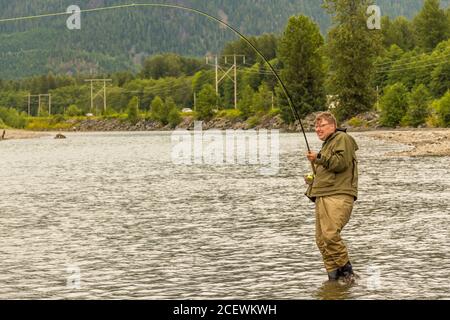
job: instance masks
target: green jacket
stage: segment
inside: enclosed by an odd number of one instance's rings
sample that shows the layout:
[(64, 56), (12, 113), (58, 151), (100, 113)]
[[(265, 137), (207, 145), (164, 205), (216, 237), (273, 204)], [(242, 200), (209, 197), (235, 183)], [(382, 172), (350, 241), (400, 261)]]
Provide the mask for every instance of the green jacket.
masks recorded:
[(324, 142), (321, 150), (317, 158), (314, 163), (316, 170), (315, 178), (313, 184), (309, 186), (305, 194), (309, 198), (314, 202), (316, 197), (326, 196), (340, 194), (346, 194), (354, 196), (355, 200), (357, 199), (358, 185), (358, 173), (356, 153), (358, 147), (354, 138), (342, 131), (337, 131)]

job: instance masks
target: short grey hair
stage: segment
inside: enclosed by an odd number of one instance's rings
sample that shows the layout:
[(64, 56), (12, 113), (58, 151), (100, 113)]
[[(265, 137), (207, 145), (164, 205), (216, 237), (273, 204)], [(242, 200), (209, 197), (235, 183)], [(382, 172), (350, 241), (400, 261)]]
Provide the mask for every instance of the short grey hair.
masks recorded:
[(315, 120), (316, 125), (320, 120), (324, 120), (328, 122), (329, 123), (334, 124), (337, 128), (337, 121), (334, 115), (330, 112), (322, 112), (318, 114), (315, 119)]

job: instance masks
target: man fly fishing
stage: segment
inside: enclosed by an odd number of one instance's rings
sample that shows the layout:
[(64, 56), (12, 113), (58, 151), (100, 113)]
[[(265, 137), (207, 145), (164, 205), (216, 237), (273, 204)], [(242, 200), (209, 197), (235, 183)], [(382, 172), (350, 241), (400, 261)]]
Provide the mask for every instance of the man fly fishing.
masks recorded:
[(354, 275), (346, 246), (341, 237), (341, 231), (349, 220), (353, 207), (353, 203), (357, 199), (358, 173), (356, 153), (358, 147), (354, 139), (342, 129), (338, 129), (335, 117), (329, 112), (324, 112), (317, 115), (315, 122), (315, 130), (320, 140), (324, 141), (320, 153), (309, 151), (307, 157), (314, 167), (315, 175), (305, 177), (305, 182), (309, 185), (306, 194), (315, 204), (316, 226), (316, 243), (322, 255), (325, 266), (330, 281), (342, 279), (348, 282), (354, 282)]

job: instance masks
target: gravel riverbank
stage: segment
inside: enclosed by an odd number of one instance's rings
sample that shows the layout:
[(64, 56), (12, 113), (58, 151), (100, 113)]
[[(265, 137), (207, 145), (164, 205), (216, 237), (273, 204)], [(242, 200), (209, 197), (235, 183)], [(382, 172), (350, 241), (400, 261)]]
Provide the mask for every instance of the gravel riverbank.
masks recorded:
[(400, 156), (413, 156), (417, 157), (422, 156), (450, 156), (450, 129), (414, 129), (416, 130), (400, 131), (381, 131), (367, 132), (366, 134), (374, 138), (413, 146), (414, 148), (410, 150), (401, 152), (394, 152), (387, 155)]
[[(49, 136), (53, 134), (46, 132), (37, 132), (24, 130), (10, 129), (4, 129), (0, 130), (0, 141), (3, 140), (20, 139), (26, 139), (37, 138), (45, 136)], [(4, 132), (5, 133), (3, 139), (2, 139), (3, 133)]]

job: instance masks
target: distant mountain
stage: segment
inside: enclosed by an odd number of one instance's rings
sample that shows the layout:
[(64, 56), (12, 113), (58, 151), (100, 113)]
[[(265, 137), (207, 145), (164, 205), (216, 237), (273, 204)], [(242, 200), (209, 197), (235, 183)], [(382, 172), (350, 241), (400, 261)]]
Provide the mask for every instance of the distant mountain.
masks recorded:
[[(163, 52), (173, 52), (189, 56), (202, 56), (209, 52), (219, 52), (227, 42), (237, 38), (234, 34), (212, 21), (202, 16), (176, 9), (149, 7), (139, 7), (87, 13), (82, 15), (81, 30), (68, 30), (66, 26), (67, 16), (57, 16), (17, 22), (0, 22), (0, 78), (7, 79), (47, 73), (93, 73), (112, 72), (125, 69), (135, 70), (142, 57)], [(78, 1), (82, 10), (129, 3), (154, 3), (177, 4), (199, 9), (225, 20), (245, 34), (254, 35), (271, 32), (280, 33), (285, 26), (289, 17), (293, 15), (304, 14), (314, 19), (325, 33), (330, 24), (330, 19), (321, 6), (322, 2), (318, 0), (189, 0), (156, 1), (96, 0)], [(68, 6), (76, 4), (76, 0), (0, 0), (0, 19), (57, 12), (65, 12)], [(424, 0), (377, 0), (384, 14), (392, 17), (400, 15), (411, 17), (421, 9)], [(442, 0), (443, 5), (449, 6), (450, 0)]]

